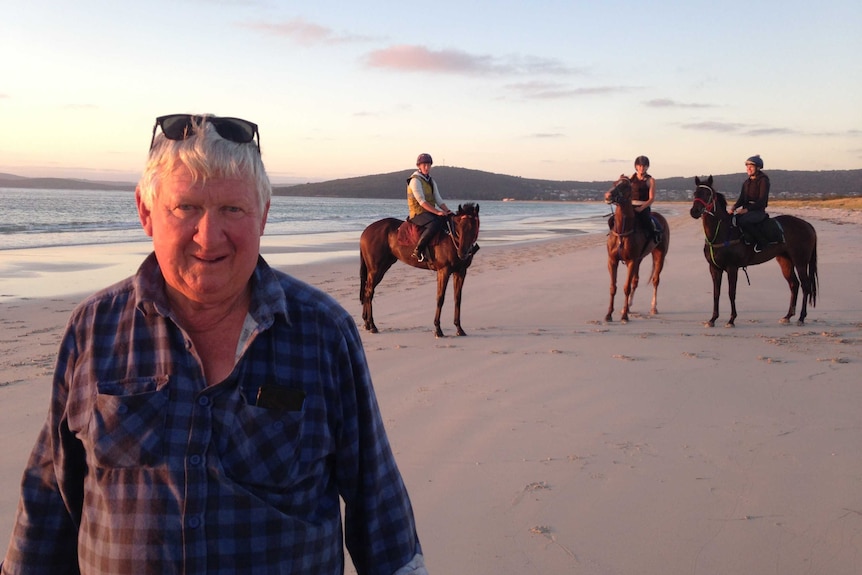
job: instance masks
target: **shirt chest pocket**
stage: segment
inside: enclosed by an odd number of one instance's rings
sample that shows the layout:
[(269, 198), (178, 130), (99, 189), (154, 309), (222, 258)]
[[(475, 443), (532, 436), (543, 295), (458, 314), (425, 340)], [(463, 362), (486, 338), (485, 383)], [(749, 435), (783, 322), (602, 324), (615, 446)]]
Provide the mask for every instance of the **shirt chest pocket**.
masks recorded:
[(304, 443), (302, 435), (305, 410), (293, 411), (283, 409), (254, 406), (241, 401), (235, 404), (229, 413), (224, 414), (224, 424), (214, 439), (220, 462), (227, 476), (235, 481), (248, 487), (283, 489), (304, 474), (301, 458)]
[(169, 394), (166, 384), (168, 378), (143, 378), (118, 382), (100, 382), (89, 428), (89, 439), (92, 443), (92, 451), (98, 466), (105, 468), (128, 468), (156, 466), (164, 460), (163, 436), (168, 409)]

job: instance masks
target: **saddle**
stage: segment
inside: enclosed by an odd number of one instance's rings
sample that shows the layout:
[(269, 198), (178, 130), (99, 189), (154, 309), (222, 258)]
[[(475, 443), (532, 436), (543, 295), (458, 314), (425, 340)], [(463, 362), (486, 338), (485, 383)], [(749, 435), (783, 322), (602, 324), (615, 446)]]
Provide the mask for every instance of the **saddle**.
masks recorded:
[(733, 225), (741, 230), (745, 243), (753, 243), (756, 238), (750, 236), (755, 235), (770, 244), (785, 243), (784, 231), (779, 221), (771, 218), (767, 215), (760, 223), (747, 225), (748, 228), (753, 228), (752, 233), (748, 232), (744, 227), (738, 225), (735, 216), (733, 219)]
[[(422, 233), (423, 227), (415, 224), (409, 220), (405, 220), (397, 229), (397, 241), (400, 246), (416, 246)], [(452, 224), (451, 219), (447, 219), (446, 224), (442, 227), (442, 232), (450, 236), (452, 232)], [(438, 233), (438, 237), (443, 234)], [(432, 237), (432, 242), (434, 241)]]

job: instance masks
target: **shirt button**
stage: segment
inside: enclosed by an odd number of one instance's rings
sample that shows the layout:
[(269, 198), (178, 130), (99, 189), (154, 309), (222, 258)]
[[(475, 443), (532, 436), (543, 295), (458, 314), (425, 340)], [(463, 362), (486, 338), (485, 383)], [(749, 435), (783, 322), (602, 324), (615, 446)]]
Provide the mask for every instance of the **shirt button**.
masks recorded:
[(210, 401), (208, 396), (201, 396), (197, 399), (197, 403), (201, 406), (205, 406), (209, 405)]
[(201, 523), (201, 522), (200, 518), (196, 517), (192, 517), (188, 519), (187, 523), (188, 527), (192, 529), (196, 529), (200, 527)]
[(194, 466), (199, 466), (202, 461), (202, 457), (197, 454), (193, 454), (189, 459), (189, 463)]
[(119, 404), (117, 408), (117, 413), (122, 415), (127, 413), (129, 409), (127, 405), (125, 404)]

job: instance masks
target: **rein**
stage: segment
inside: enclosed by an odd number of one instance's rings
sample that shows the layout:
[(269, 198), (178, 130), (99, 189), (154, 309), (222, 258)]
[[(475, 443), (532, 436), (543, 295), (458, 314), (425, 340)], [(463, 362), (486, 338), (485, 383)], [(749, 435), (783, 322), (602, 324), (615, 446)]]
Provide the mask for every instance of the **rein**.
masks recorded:
[[(704, 207), (704, 212), (709, 215), (716, 218), (717, 222), (712, 240), (711, 241), (705, 230), (704, 231), (706, 246), (709, 248), (710, 260), (713, 266), (719, 269), (724, 269), (716, 262), (716, 249), (729, 247), (741, 243), (741, 239), (716, 241), (723, 222), (715, 213), (715, 193), (713, 188), (707, 185), (701, 184), (696, 187), (709, 190), (710, 194), (708, 202), (696, 197), (693, 202), (702, 204)], [(750, 279), (747, 272), (747, 266), (742, 266), (742, 270), (745, 273), (748, 284), (750, 285)]]

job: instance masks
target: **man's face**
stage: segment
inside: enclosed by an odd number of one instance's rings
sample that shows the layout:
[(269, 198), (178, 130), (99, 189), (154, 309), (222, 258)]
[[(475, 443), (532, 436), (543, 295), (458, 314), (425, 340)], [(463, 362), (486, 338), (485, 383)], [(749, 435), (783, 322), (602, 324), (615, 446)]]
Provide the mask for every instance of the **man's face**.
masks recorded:
[(199, 304), (215, 304), (235, 298), (245, 290), (256, 264), (269, 206), (260, 209), (256, 189), (251, 178), (228, 178), (194, 182), (186, 168), (181, 167), (169, 175), (161, 182), (151, 209), (145, 208), (137, 194), (139, 216), (146, 233), (153, 238), (154, 251), (167, 284), (168, 294), (172, 299), (180, 298)]

